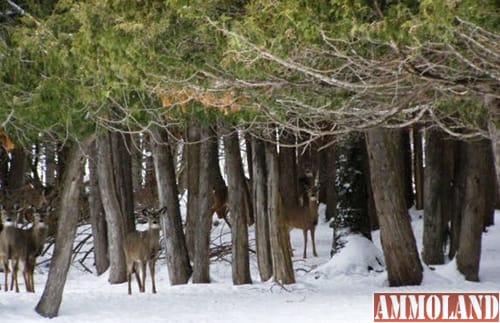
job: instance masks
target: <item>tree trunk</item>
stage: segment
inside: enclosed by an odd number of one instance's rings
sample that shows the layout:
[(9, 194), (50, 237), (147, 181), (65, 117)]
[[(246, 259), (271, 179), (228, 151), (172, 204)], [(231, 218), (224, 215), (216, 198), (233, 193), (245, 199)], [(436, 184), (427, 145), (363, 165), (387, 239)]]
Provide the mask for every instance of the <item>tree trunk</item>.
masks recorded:
[(452, 218), (451, 216), (450, 234), (449, 259), (453, 259), (455, 256), (460, 244), (460, 235), (463, 212), (463, 203), (465, 196), (465, 184), (466, 172), (465, 165), (467, 157), (465, 147), (465, 142), (459, 140), (456, 144), (454, 160), (455, 165), (454, 170), (453, 200), (453, 204), (448, 206), (451, 210)]
[(132, 137), (132, 141), (133, 143), (131, 149), (132, 153), (131, 156), (131, 160), (132, 186), (134, 193), (142, 188), (143, 170), (143, 164), (142, 166), (143, 160), (143, 135), (137, 135)]
[(291, 257), (291, 251), (288, 228), (285, 225), (284, 214), (282, 214), (280, 209), (282, 206), (279, 188), (280, 179), (278, 158), (275, 146), (271, 144), (266, 144), (266, 166), (268, 171), (267, 184), (267, 193), (268, 209), (270, 232), (270, 242), (273, 265), (273, 272), (274, 280), (283, 284), (291, 284), (295, 283), (295, 279)]
[(231, 134), (224, 136), (224, 147), (226, 159), (227, 176), (228, 184), (228, 203), (232, 221), (231, 231), (232, 243), (232, 272), (233, 284), (238, 285), (251, 283), (249, 263), (249, 247), (246, 214), (249, 210), (247, 195), (247, 191), (240, 150), (238, 133), (234, 130)]
[(26, 172), (28, 167), (27, 162), (27, 157), (23, 147), (15, 148), (11, 151), (10, 169), (9, 171), (8, 182), (8, 189), (15, 190), (21, 188), (25, 184)]
[(406, 205), (407, 209), (411, 208), (414, 203), (414, 197), (412, 175), (412, 155), (410, 139), (410, 133), (408, 129), (403, 129), (401, 133), (401, 137), (403, 150), (403, 156), (404, 178), (404, 188)]
[(45, 177), (45, 181), (47, 186), (50, 187), (54, 187), (56, 184), (56, 171), (57, 167), (56, 160), (56, 153), (57, 147), (54, 143), (50, 142), (49, 142), (45, 144), (45, 156), (46, 160)]
[[(324, 149), (324, 154), (325, 160), (320, 164), (324, 165), (325, 171), (324, 173), (325, 177), (321, 182), (325, 185), (326, 194), (326, 213), (325, 211), (326, 221), (336, 217), (337, 204), (336, 183), (336, 152), (335, 145), (330, 143), (330, 145)], [(307, 202), (307, 200), (304, 201)]]
[(256, 247), (257, 259), (260, 277), (263, 282), (268, 280), (272, 277), (273, 273), (269, 231), (269, 219), (267, 211), (267, 182), (266, 184), (267, 173), (265, 155), (265, 146), (264, 142), (256, 138), (252, 137), (251, 141), (252, 145), (252, 174), (253, 182), (252, 191), (255, 220), (255, 227)]
[(423, 242), (422, 260), (427, 264), (444, 264), (444, 255), (448, 234), (448, 224), (453, 215), (454, 193), (454, 162), (456, 141), (446, 136), (442, 130), (438, 129), (432, 129), (427, 132), (426, 145), (426, 166), (424, 174), (424, 219)]
[[(298, 178), (297, 174), (296, 149), (291, 147), (285, 147), (281, 146), (279, 153), (279, 168), (286, 171), (287, 176), (281, 176), (280, 181), (279, 189), (282, 195), (287, 197), (284, 203), (288, 206), (295, 206), (299, 205), (299, 202), (297, 188), (297, 182)], [(293, 144), (292, 137), (291, 135), (285, 135), (280, 137), (280, 141), (286, 144)]]
[(187, 130), (187, 143), (185, 147), (187, 150), (187, 179), (188, 185), (187, 212), (185, 229), (186, 241), (190, 260), (194, 260), (194, 248), (196, 233), (195, 235), (197, 217), (199, 216), (199, 192), (200, 170), (200, 146), (199, 142), (200, 138), (200, 131), (198, 123), (192, 120), (191, 120)]
[(41, 316), (47, 317), (51, 318), (57, 316), (62, 300), (63, 291), (72, 256), (73, 244), (75, 237), (79, 214), (79, 200), (81, 189), (83, 163), (85, 159), (83, 151), (89, 143), (89, 139), (79, 145), (74, 144), (71, 150), (68, 170), (64, 176), (62, 196), (58, 210), (59, 214), (58, 228), (56, 237), (54, 253), (51, 263), (47, 282), (41, 298), (35, 309)]
[(422, 266), (420, 262), (415, 240), (406, 207), (404, 192), (404, 185), (403, 155), (400, 137), (400, 130), (390, 130), (378, 128), (367, 131), (367, 148), (369, 156), (371, 181), (380, 227), (380, 237), (385, 258), (390, 286), (417, 285), (422, 282)]
[(126, 268), (123, 249), (122, 247), (124, 235), (126, 231), (125, 217), (121, 211), (120, 203), (117, 197), (117, 191), (115, 187), (116, 182), (113, 177), (113, 166), (110, 146), (111, 142), (109, 131), (97, 138), (98, 160), (97, 167), (99, 187), (107, 224), (108, 231), (108, 235), (110, 267), (109, 282), (113, 284), (118, 283), (122, 283), (126, 281)]
[(422, 131), (418, 125), (413, 128), (413, 140), (414, 150), (413, 167), (415, 190), (415, 206), (417, 210), (422, 210), (424, 207), (424, 178), (423, 155), (423, 150)]
[[(199, 170), (198, 203), (198, 212), (196, 215), (194, 246), (193, 267), (193, 283), (210, 283), (209, 267), (210, 263), (210, 239), (212, 216), (212, 188), (211, 181), (214, 177), (213, 173), (216, 165), (212, 165), (209, 161), (214, 159), (210, 158), (211, 154), (218, 154), (217, 141), (213, 138), (211, 130), (208, 126), (201, 126), (200, 137), (204, 139), (201, 143), (199, 158), (200, 165)], [(191, 194), (191, 187), (189, 187), (189, 194)], [(190, 172), (194, 170), (190, 166)]]
[(465, 143), (465, 149), (466, 159), (464, 164), (465, 178), (465, 187), (463, 203), (463, 213), (460, 232), (460, 242), (457, 252), (457, 269), (464, 275), (466, 280), (473, 281), (479, 281), (479, 270), (481, 250), (481, 243), (485, 214), (490, 211), (487, 206), (488, 202), (487, 188), (488, 182), (487, 176), (491, 175), (488, 160), (485, 156), (489, 153), (491, 142), (488, 140), (482, 139)]
[(111, 152), (115, 183), (115, 187), (117, 191), (117, 197), (120, 204), (122, 215), (124, 216), (126, 232), (133, 232), (135, 229), (134, 202), (133, 195), (132, 170), (132, 157), (129, 151), (130, 147), (130, 135), (115, 132), (110, 133), (111, 139)]
[(171, 285), (186, 284), (191, 276), (192, 271), (189, 259), (179, 206), (179, 201), (175, 173), (175, 167), (166, 129), (158, 128), (154, 130), (152, 150), (154, 161), (160, 208), (167, 206), (167, 212), (163, 214), (163, 234), (165, 243), (166, 259), (169, 275)]
[(488, 168), (488, 172), (485, 176), (486, 182), (486, 192), (485, 196), (486, 200), (486, 206), (487, 210), (485, 214), (484, 223), (485, 228), (489, 226), (494, 225), (494, 220), (495, 216), (494, 212), (496, 203), (497, 193), (497, 189), (498, 189), (496, 177), (495, 166), (495, 159), (492, 142), (488, 139), (489, 145), (487, 153), (484, 157)]
[(105, 216), (98, 185), (97, 162), (96, 158), (97, 154), (97, 146), (95, 141), (89, 146), (89, 154), (90, 158), (88, 159), (89, 175), (89, 193), (88, 197), (89, 205), (89, 214), (92, 231), (94, 251), (94, 256), (97, 274), (100, 275), (104, 273), (109, 267), (107, 228)]

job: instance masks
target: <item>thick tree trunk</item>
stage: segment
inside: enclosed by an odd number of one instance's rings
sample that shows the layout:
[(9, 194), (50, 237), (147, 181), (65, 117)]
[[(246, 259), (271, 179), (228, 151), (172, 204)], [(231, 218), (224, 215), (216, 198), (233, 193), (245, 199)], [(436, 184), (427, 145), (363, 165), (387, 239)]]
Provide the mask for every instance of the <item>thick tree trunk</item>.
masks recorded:
[(496, 203), (497, 193), (497, 189), (498, 189), (496, 177), (495, 166), (495, 159), (492, 142), (488, 139), (489, 145), (485, 158), (485, 163), (487, 164), (488, 170), (487, 174), (485, 175), (486, 183), (485, 189), (486, 189), (485, 197), (486, 199), (486, 206), (487, 210), (485, 214), (484, 223), (484, 227), (494, 225), (494, 219), (495, 215), (494, 212)]
[(415, 190), (415, 206), (417, 210), (422, 210), (424, 207), (424, 178), (423, 155), (423, 140), (422, 131), (419, 126), (415, 126), (413, 130), (413, 146), (414, 150), (413, 167)]
[(197, 219), (199, 215), (199, 192), (200, 170), (200, 129), (198, 123), (192, 120), (189, 125), (187, 131), (187, 143), (185, 147), (187, 150), (187, 187), (188, 191), (187, 206), (187, 212), (185, 228), (186, 241), (190, 260), (194, 260), (194, 247), (196, 234), (195, 233)]
[(122, 213), (125, 218), (126, 232), (133, 232), (135, 229), (134, 202), (133, 195), (132, 170), (132, 157), (129, 151), (130, 147), (130, 135), (115, 132), (110, 133), (111, 139), (111, 152), (115, 183), (115, 187), (117, 191), (117, 197), (119, 201)]
[(380, 227), (380, 237), (384, 253), (390, 286), (417, 285), (422, 282), (422, 269), (406, 206), (404, 191), (404, 184), (403, 155), (400, 137), (400, 130), (390, 130), (378, 128), (367, 131), (367, 148), (369, 156), (371, 180)]
[[(210, 283), (210, 236), (212, 220), (212, 191), (213, 187), (211, 181), (214, 176), (215, 166), (209, 162), (211, 154), (217, 154), (217, 141), (213, 138), (211, 130), (208, 126), (201, 126), (200, 135), (203, 139), (201, 143), (199, 158), (200, 165), (199, 170), (198, 203), (198, 212), (196, 216), (194, 245), (193, 268), (193, 283)], [(189, 187), (189, 194), (191, 194), (191, 187)], [(190, 166), (190, 172), (194, 170)]]
[(453, 216), (454, 192), (454, 162), (456, 141), (446, 136), (442, 130), (438, 129), (432, 129), (427, 132), (426, 145), (426, 166), (424, 174), (424, 220), (423, 243), (422, 260), (427, 264), (443, 264), (445, 260), (444, 257), (445, 248), (448, 236), (448, 224)]
[(165, 243), (166, 259), (169, 275), (171, 285), (186, 284), (191, 276), (192, 270), (189, 259), (179, 206), (179, 201), (175, 173), (175, 166), (168, 138), (168, 134), (166, 130), (161, 128), (154, 129), (154, 139), (152, 147), (160, 207), (167, 207), (167, 212), (163, 214), (163, 234)]
[(455, 256), (460, 244), (460, 235), (463, 213), (463, 203), (465, 196), (465, 185), (466, 171), (465, 166), (467, 158), (465, 146), (465, 142), (459, 140), (456, 144), (454, 160), (454, 174), (453, 197), (453, 204), (448, 206), (451, 210), (452, 218), (451, 216), (450, 234), (449, 259), (453, 259)]
[(59, 309), (61, 304), (64, 287), (71, 260), (73, 244), (75, 237), (79, 214), (79, 197), (81, 192), (83, 163), (85, 159), (83, 151), (89, 143), (88, 139), (80, 145), (74, 145), (71, 150), (68, 170), (64, 176), (62, 196), (60, 202), (58, 213), (59, 218), (54, 253), (51, 263), (47, 282), (41, 298), (35, 309), (41, 316), (52, 318), (58, 315)]
[(266, 166), (268, 171), (267, 184), (267, 193), (268, 209), (270, 232), (270, 242), (273, 265), (273, 272), (274, 280), (283, 284), (290, 284), (295, 283), (295, 279), (291, 257), (291, 249), (289, 239), (289, 232), (285, 225), (284, 214), (282, 214), (280, 209), (282, 205), (279, 188), (280, 179), (278, 158), (275, 146), (271, 144), (266, 144)]
[(253, 182), (252, 191), (255, 220), (256, 249), (259, 272), (261, 281), (267, 281), (272, 277), (273, 273), (269, 231), (269, 219), (267, 211), (267, 185), (266, 181), (267, 177), (267, 173), (265, 155), (265, 142), (253, 137), (251, 140), (252, 144), (252, 174)]
[(97, 167), (99, 187), (107, 224), (108, 231), (109, 255), (110, 263), (109, 282), (113, 284), (118, 283), (122, 283), (126, 281), (126, 268), (124, 254), (122, 247), (124, 235), (126, 231), (125, 217), (121, 211), (120, 203), (117, 197), (117, 191), (115, 187), (115, 182), (113, 172), (113, 166), (110, 146), (111, 142), (109, 132), (106, 132), (97, 139), (98, 159)]
[(336, 217), (337, 204), (336, 183), (336, 150), (334, 144), (329, 144), (331, 145), (324, 149), (324, 154), (325, 160), (321, 164), (325, 166), (324, 179), (321, 181), (324, 186), (325, 184), (326, 196), (326, 213), (325, 211), (326, 221)]
[(249, 210), (247, 195), (247, 191), (240, 150), (238, 133), (235, 131), (232, 133), (224, 136), (224, 147), (226, 159), (227, 176), (228, 184), (228, 203), (232, 221), (231, 231), (232, 241), (232, 274), (233, 284), (238, 285), (251, 283), (249, 263), (249, 246), (246, 214)]
[(97, 147), (95, 141), (89, 146), (89, 154), (90, 158), (88, 159), (89, 175), (89, 193), (88, 197), (89, 205), (89, 214), (92, 231), (94, 251), (94, 256), (97, 275), (103, 274), (109, 267), (108, 244), (106, 219), (105, 217), (98, 184), (97, 163), (96, 157), (97, 155)]
[(465, 149), (466, 159), (464, 164), (465, 178), (465, 187), (463, 203), (463, 213), (460, 232), (460, 243), (458, 248), (456, 257), (458, 270), (465, 276), (466, 280), (473, 281), (479, 281), (479, 270), (481, 251), (481, 241), (485, 215), (491, 210), (488, 210), (488, 200), (487, 189), (488, 181), (487, 176), (491, 175), (487, 155), (490, 149), (491, 141), (484, 139), (465, 143)]

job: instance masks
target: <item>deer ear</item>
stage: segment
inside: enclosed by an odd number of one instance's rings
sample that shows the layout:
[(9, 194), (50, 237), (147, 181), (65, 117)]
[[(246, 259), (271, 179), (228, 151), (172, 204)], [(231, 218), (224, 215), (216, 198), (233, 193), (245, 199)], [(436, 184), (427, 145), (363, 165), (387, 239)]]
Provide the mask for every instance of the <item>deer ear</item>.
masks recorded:
[(158, 213), (158, 214), (162, 214), (166, 212), (167, 211), (167, 207), (165, 206), (159, 210)]

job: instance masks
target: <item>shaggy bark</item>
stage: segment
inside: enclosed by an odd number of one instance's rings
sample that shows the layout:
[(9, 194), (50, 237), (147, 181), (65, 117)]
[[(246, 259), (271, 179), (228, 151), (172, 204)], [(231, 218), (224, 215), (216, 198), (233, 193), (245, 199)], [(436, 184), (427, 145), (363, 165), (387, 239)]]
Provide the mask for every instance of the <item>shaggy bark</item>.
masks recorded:
[(400, 137), (400, 130), (390, 130), (378, 128), (367, 131), (367, 148), (369, 157), (371, 181), (380, 227), (380, 237), (384, 253), (390, 286), (417, 285), (422, 282), (422, 266), (419, 258), (414, 235), (411, 226), (405, 202), (404, 187), (403, 155)]
[(249, 247), (246, 214), (249, 210), (247, 191), (240, 150), (238, 133), (235, 131), (230, 134), (224, 136), (224, 147), (226, 159), (226, 164), (228, 184), (228, 202), (232, 223), (231, 229), (232, 245), (232, 274), (233, 284), (238, 285), (251, 283), (249, 263)]
[(82, 182), (83, 164), (85, 157), (83, 151), (88, 145), (91, 140), (86, 140), (79, 146), (75, 144), (71, 149), (68, 162), (69, 166), (63, 180), (63, 189), (59, 207), (58, 208), (59, 216), (58, 226), (53, 257), (51, 263), (47, 281), (42, 296), (34, 310), (42, 316), (51, 318), (57, 316), (61, 305), (63, 292), (71, 260), (73, 244), (75, 237), (79, 214), (79, 200)]
[(167, 207), (167, 212), (162, 214), (163, 232), (165, 246), (166, 260), (169, 274), (169, 278), (171, 285), (186, 284), (191, 276), (192, 270), (189, 259), (179, 206), (178, 193), (175, 174), (175, 166), (168, 138), (168, 134), (166, 130), (157, 127), (154, 132), (154, 138), (152, 148), (160, 208)]

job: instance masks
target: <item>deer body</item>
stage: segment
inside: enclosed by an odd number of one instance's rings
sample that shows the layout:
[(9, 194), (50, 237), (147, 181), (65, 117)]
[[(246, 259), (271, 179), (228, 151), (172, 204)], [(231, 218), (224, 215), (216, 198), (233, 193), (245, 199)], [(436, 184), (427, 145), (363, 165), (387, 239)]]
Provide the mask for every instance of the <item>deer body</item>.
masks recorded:
[(310, 231), (313, 249), (313, 255), (317, 257), (315, 241), (315, 229), (318, 222), (318, 205), (316, 196), (309, 192), (307, 204), (303, 206), (285, 206), (281, 202), (281, 212), (283, 213), (286, 224), (289, 230), (294, 228), (303, 230), (304, 243), (303, 258), (307, 258), (307, 232)]
[[(134, 271), (140, 292), (145, 292), (146, 266), (149, 266), (152, 283), (152, 292), (156, 294), (155, 277), (155, 265), (156, 259), (160, 246), (159, 242), (160, 232), (160, 228), (158, 216), (159, 213), (155, 214), (151, 213), (147, 215), (148, 217), (148, 229), (145, 231), (137, 231), (126, 234), (123, 244), (123, 248), (125, 256), (127, 270), (128, 292), (129, 296), (131, 293), (131, 279), (132, 273)], [(141, 271), (142, 277), (139, 277), (138, 269)]]
[(34, 292), (34, 283), (33, 274), (37, 256), (41, 253), (46, 236), (47, 230), (43, 220), (40, 216), (38, 212), (34, 212), (34, 222), (30, 229), (24, 230), (16, 227), (14, 220), (2, 209), (5, 226), (5, 230), (0, 235), (0, 261), (3, 265), (4, 269), (4, 275), (5, 291), (8, 291), (8, 286), (9, 260), (12, 260), (12, 268), (10, 289), (19, 292), (18, 280), (17, 275), (19, 270), (19, 266), (22, 265), (24, 278), (27, 291)]

